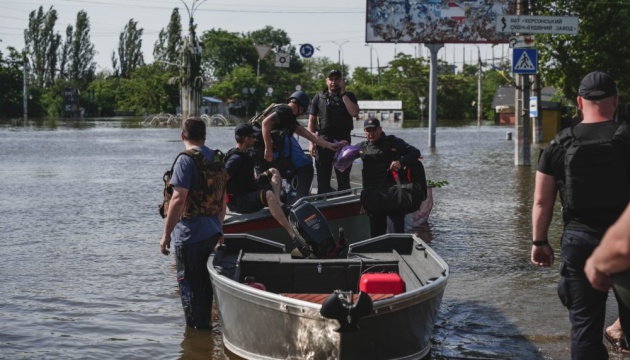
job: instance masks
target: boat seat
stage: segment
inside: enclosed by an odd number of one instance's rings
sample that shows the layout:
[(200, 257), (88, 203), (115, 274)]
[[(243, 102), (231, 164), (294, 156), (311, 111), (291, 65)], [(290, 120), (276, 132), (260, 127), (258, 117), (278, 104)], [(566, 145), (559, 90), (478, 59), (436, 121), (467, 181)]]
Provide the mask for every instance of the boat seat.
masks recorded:
[[(322, 304), (331, 294), (311, 293), (281, 293), (280, 295), (294, 299), (305, 301), (318, 304)], [(394, 294), (368, 294), (373, 301), (383, 300), (384, 299), (389, 298), (394, 296)], [(353, 301), (355, 301), (358, 294), (353, 294)]]

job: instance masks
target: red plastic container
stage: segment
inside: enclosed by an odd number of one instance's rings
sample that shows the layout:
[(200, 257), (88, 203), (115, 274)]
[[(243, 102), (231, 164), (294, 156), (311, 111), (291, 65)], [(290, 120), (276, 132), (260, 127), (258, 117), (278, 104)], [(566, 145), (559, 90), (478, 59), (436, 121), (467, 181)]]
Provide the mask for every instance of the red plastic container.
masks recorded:
[(360, 290), (369, 294), (399, 294), (405, 292), (405, 283), (397, 273), (366, 273), (361, 276), (360, 281)]

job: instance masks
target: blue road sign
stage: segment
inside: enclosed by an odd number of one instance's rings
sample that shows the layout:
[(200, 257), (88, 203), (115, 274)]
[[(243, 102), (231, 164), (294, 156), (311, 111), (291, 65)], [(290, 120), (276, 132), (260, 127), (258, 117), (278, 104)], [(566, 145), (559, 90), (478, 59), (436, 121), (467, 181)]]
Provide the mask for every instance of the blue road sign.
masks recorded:
[(514, 48), (513, 51), (512, 66), (512, 70), (513, 74), (537, 74), (538, 70), (537, 53), (537, 49), (533, 48)]
[(314, 53), (314, 47), (310, 44), (303, 44), (302, 46), (301, 44), (299, 51), (301, 56), (305, 58), (310, 58)]

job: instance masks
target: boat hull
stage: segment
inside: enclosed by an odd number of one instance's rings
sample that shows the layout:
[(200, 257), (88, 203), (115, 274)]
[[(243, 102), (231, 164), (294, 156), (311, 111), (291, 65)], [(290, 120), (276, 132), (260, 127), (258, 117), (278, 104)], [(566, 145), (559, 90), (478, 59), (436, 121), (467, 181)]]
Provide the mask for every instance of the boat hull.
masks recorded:
[[(342, 226), (350, 244), (370, 237), (369, 220), (367, 214), (363, 213), (360, 201), (361, 188), (354, 189), (322, 195), (314, 195), (302, 198), (295, 205), (301, 202), (309, 202), (319, 209), (327, 220), (335, 234)], [(273, 217), (267, 208), (258, 212), (249, 214), (228, 213), (224, 223), (224, 233), (229, 234), (245, 233), (280, 242), (288, 246), (292, 244), (292, 239)]]
[[(249, 359), (420, 359), (430, 352), (430, 340), (448, 276), (448, 266), (418, 238), (410, 234), (396, 234), (395, 237), (413, 237), (431, 263), (425, 266), (433, 273), (419, 277), (430, 276), (432, 280), (422, 286), (398, 295), (375, 301), (371, 313), (360, 319), (356, 331), (340, 333), (335, 331), (339, 326), (339, 321), (325, 318), (320, 315), (321, 304), (295, 299), (290, 296), (257, 289), (238, 282), (223, 274), (221, 269), (228, 263), (215, 256), (208, 264), (226, 348), (237, 355)], [(325, 274), (327, 268), (334, 268), (345, 260), (305, 260), (304, 265), (299, 265), (295, 268), (318, 267), (319, 272)], [(377, 247), (389, 241), (391, 236), (383, 236), (375, 239), (383, 241)], [(373, 238), (354, 245), (370, 244)], [(230, 235), (226, 235), (226, 241), (230, 242)]]

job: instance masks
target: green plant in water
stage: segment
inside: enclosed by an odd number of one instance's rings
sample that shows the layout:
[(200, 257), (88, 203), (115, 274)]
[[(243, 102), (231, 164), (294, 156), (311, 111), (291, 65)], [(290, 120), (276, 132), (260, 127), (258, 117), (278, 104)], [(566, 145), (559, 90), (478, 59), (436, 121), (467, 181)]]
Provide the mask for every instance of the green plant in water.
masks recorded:
[(440, 188), (446, 185), (449, 185), (448, 181), (444, 180), (441, 180), (435, 181), (427, 179), (427, 186), (430, 188)]

